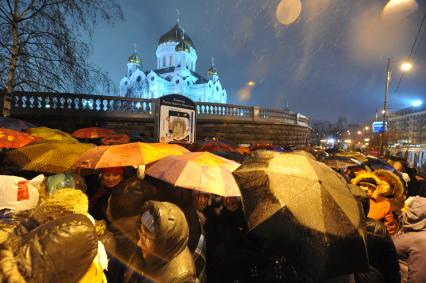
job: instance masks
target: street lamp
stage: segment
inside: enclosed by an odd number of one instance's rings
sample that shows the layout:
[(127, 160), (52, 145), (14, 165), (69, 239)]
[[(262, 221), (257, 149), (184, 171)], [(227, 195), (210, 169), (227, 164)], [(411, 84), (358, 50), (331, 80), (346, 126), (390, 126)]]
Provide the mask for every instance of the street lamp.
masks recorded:
[[(383, 155), (384, 151), (384, 147), (387, 146), (386, 133), (386, 118), (388, 109), (387, 104), (388, 95), (389, 91), (389, 85), (391, 78), (391, 69), (390, 63), (391, 65), (391, 60), (389, 57), (387, 61), (386, 77), (385, 90), (384, 105), (382, 113), (383, 113), (383, 118), (382, 131), (380, 145), (380, 155)], [(405, 62), (401, 64), (401, 71), (405, 72), (411, 70), (412, 66), (412, 64), (408, 62)]]

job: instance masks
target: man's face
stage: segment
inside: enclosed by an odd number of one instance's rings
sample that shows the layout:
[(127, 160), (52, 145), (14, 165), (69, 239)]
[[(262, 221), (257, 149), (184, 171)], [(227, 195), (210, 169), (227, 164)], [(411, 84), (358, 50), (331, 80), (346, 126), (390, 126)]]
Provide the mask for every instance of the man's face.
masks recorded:
[(207, 194), (200, 193), (194, 196), (194, 202), (195, 208), (199, 211), (203, 211), (206, 207), (208, 203), (209, 197), (209, 195)]
[(225, 197), (223, 203), (225, 208), (230, 211), (233, 212), (235, 212), (240, 206), (240, 202), (238, 198), (236, 197)]
[(119, 183), (120, 183), (123, 178), (123, 175), (120, 173), (114, 173), (108, 172), (102, 174), (102, 177), (106, 187), (111, 188), (115, 186)]

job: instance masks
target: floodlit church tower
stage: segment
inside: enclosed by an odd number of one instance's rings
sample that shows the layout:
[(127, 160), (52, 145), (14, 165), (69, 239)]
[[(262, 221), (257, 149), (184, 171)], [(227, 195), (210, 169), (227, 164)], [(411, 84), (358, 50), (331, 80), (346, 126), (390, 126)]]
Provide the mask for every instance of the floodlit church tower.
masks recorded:
[(157, 98), (167, 94), (176, 93), (186, 96), (194, 101), (220, 103), (227, 103), (227, 93), (220, 83), (218, 73), (214, 66), (214, 60), (212, 60), (212, 65), (208, 72), (208, 79), (204, 77), (196, 72), (197, 54), (193, 42), (189, 36), (180, 25), (179, 17), (177, 23), (166, 33), (161, 36), (159, 40), (156, 52), (156, 57), (157, 69), (149, 71), (142, 71), (142, 61), (135, 51), (129, 58), (127, 66), (128, 70), (127, 75), (120, 81), (120, 96), (124, 97), (147, 98)]

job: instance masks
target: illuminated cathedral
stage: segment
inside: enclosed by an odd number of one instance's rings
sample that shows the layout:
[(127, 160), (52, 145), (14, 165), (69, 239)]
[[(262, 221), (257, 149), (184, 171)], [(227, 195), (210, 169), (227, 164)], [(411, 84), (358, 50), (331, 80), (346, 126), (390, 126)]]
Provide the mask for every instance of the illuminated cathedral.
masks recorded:
[(159, 40), (156, 55), (157, 68), (153, 70), (144, 71), (142, 65), (142, 60), (135, 51), (128, 59), (127, 68), (127, 75), (120, 80), (120, 96), (134, 98), (158, 98), (164, 95), (171, 94), (180, 94), (189, 98), (194, 101), (202, 102), (223, 103), (227, 103), (227, 93), (220, 82), (218, 72), (215, 67), (213, 58), (211, 66), (207, 71), (207, 78), (196, 72), (197, 54), (194, 44), (191, 39), (181, 26), (178, 19), (176, 25), (166, 33), (161, 36)]

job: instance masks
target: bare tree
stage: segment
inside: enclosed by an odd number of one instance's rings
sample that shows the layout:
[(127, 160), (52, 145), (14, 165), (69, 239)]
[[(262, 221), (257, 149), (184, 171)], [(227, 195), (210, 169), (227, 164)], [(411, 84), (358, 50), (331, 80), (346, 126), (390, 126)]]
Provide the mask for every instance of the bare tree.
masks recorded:
[(94, 29), (99, 20), (111, 23), (117, 19), (123, 19), (122, 11), (116, 0), (0, 0), (0, 89), (5, 89), (3, 104), (3, 116), (9, 116), (10, 110), (10, 100), (14, 90), (64, 92), (93, 92), (100, 86), (104, 89), (109, 89), (111, 82), (107, 75), (89, 63), (88, 56), (91, 51), (91, 45)]

